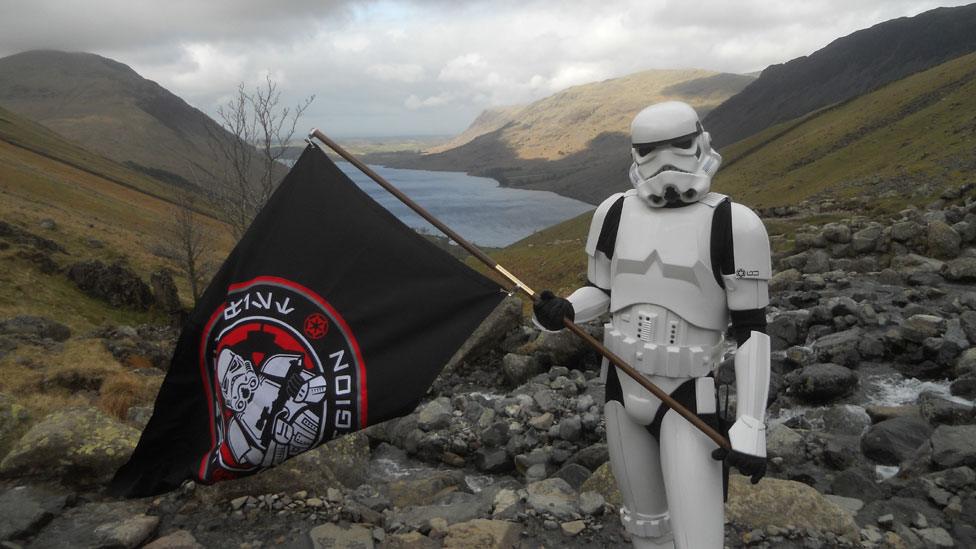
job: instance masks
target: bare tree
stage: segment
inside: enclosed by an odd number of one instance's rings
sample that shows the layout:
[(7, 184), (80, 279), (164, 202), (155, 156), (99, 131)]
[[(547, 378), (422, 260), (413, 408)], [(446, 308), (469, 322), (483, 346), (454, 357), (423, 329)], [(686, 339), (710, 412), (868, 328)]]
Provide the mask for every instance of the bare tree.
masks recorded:
[(165, 222), (161, 235), (164, 254), (176, 262), (180, 273), (187, 281), (190, 287), (194, 302), (201, 296), (212, 270), (210, 256), (214, 252), (212, 239), (201, 221), (201, 215), (195, 211), (195, 200), (192, 194), (185, 192), (179, 193), (170, 218)]
[(294, 134), (298, 121), (314, 99), (313, 94), (293, 107), (281, 106), (281, 90), (269, 74), (262, 85), (249, 92), (243, 82), (239, 85), (235, 97), (216, 110), (221, 128), (210, 128), (210, 144), (219, 168), (212, 199), (221, 217), (230, 226), (235, 239), (239, 239), (271, 195), (285, 172), (284, 166), (279, 162)]

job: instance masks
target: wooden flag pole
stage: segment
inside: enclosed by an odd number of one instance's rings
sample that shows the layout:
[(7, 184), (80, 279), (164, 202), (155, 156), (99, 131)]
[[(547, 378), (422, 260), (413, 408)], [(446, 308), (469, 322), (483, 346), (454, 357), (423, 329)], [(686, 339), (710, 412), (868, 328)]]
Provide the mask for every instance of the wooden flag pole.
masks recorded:
[[(308, 135), (316, 138), (364, 173), (389, 192), (479, 260), (519, 288), (525, 294), (535, 302), (538, 298), (536, 292), (474, 245), (469, 242), (447, 226), (377, 173), (319, 130), (314, 128)], [(575, 334), (621, 370), (660, 400), (664, 404), (687, 420), (722, 448), (730, 450), (731, 446), (728, 440), (695, 414), (686, 408), (608, 349), (571, 320), (563, 318), (564, 326)]]

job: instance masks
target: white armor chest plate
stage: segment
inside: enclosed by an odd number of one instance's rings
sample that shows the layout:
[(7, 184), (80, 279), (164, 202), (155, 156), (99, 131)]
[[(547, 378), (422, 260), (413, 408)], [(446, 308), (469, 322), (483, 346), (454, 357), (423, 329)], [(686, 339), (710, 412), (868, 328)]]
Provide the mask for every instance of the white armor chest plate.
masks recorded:
[(605, 342), (612, 351), (644, 374), (683, 378), (706, 376), (722, 357), (724, 350), (723, 334), (728, 324), (728, 311), (725, 291), (715, 280), (710, 261), (710, 236), (713, 208), (702, 203), (675, 209), (651, 209), (634, 198), (624, 202), (611, 269), (611, 304), (612, 322), (605, 326)]
[(636, 304), (658, 305), (675, 313), (687, 321), (701, 328), (724, 332), (728, 324), (728, 311), (725, 290), (719, 286), (713, 275), (710, 258), (710, 236), (713, 208), (703, 203), (672, 209), (646, 207), (638, 197), (628, 197), (623, 205), (611, 267), (611, 297), (610, 312), (615, 313)]

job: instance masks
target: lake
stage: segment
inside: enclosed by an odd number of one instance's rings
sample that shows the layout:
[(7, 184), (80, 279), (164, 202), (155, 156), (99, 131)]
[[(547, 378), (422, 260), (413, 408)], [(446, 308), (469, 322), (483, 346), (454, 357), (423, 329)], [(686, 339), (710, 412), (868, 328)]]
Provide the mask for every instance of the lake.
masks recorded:
[[(371, 165), (372, 168), (408, 196), (463, 237), (476, 244), (488, 247), (504, 247), (543, 229), (593, 209), (592, 205), (545, 191), (534, 191), (500, 187), (496, 180), (471, 176), (461, 172), (450, 172), (398, 169)], [(434, 234), (442, 234), (363, 173), (347, 162), (341, 161), (336, 164), (361, 188), (410, 227)]]

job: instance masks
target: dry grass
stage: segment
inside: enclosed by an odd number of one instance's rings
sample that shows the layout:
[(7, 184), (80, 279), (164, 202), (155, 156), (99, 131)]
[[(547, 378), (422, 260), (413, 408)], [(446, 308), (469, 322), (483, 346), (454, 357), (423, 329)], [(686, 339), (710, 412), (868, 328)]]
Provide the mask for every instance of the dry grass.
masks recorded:
[(162, 376), (139, 375), (117, 362), (98, 339), (73, 339), (64, 343), (61, 348), (50, 351), (36, 346), (24, 345), (0, 361), (0, 392), (12, 395), (29, 410), (35, 420), (42, 418), (52, 412), (72, 406), (95, 406), (110, 415), (125, 421), (129, 407), (151, 405), (161, 384)]
[(107, 378), (102, 385), (97, 405), (100, 409), (110, 415), (122, 420), (127, 418), (128, 411), (132, 406), (152, 404), (159, 386), (153, 383), (149, 383), (147, 378), (128, 372), (118, 372)]

